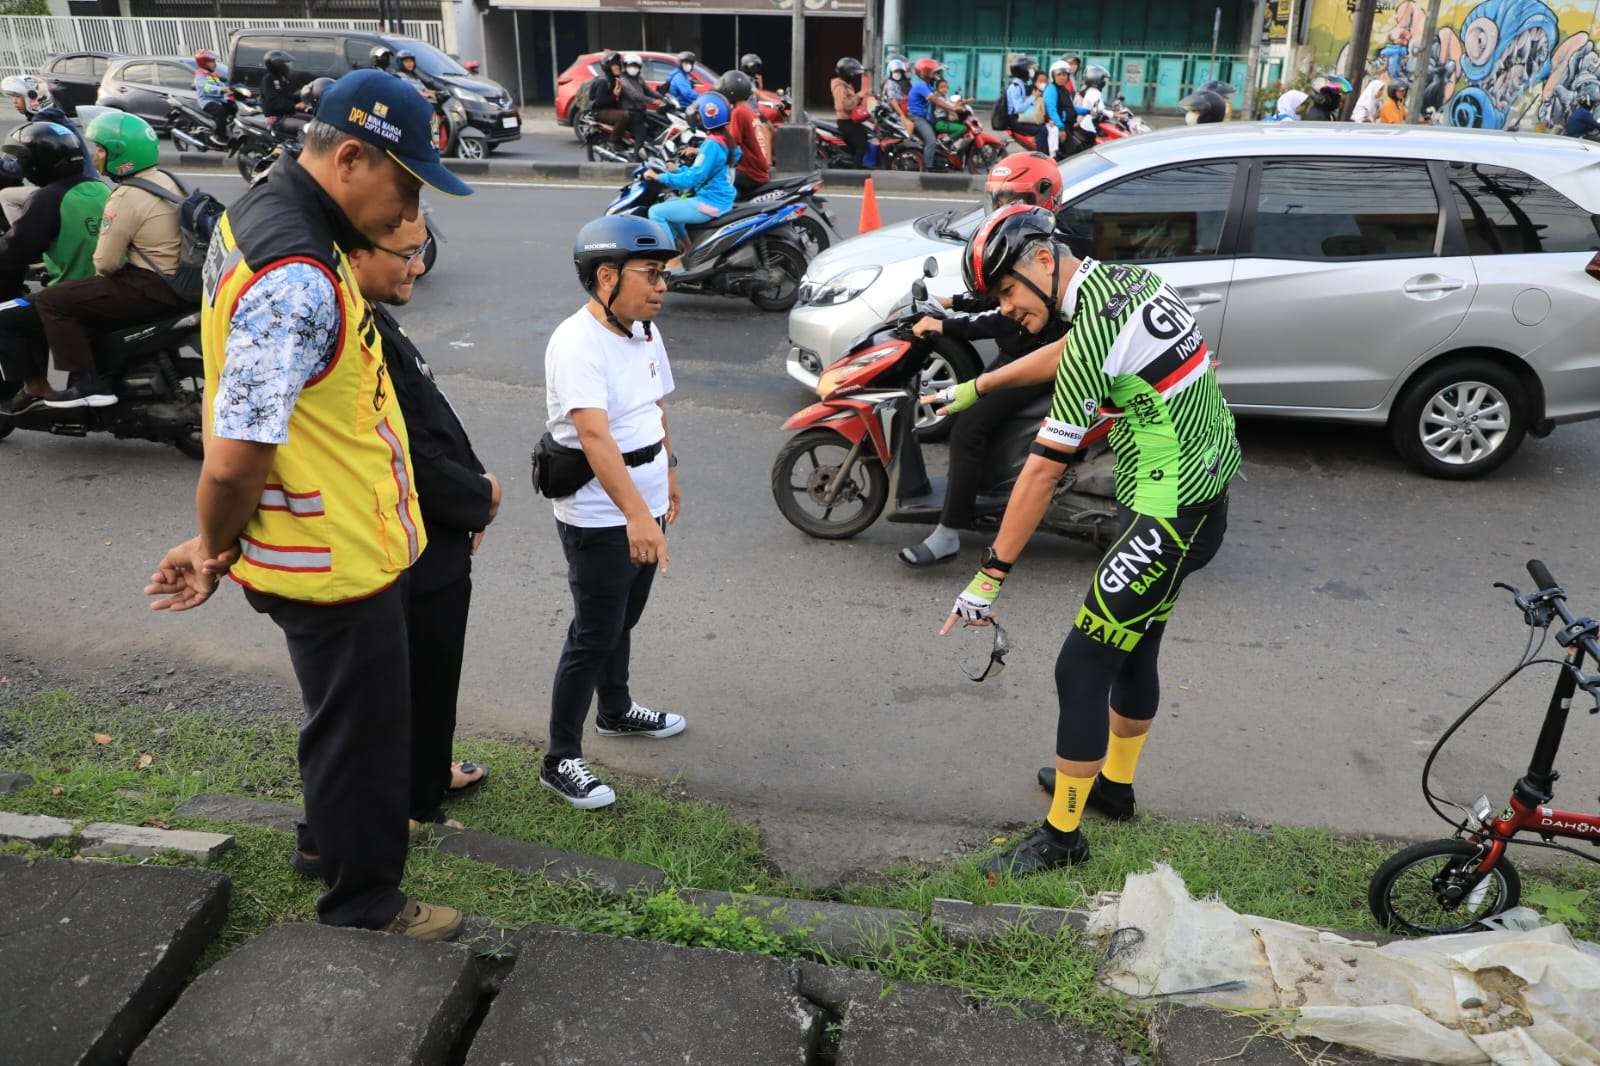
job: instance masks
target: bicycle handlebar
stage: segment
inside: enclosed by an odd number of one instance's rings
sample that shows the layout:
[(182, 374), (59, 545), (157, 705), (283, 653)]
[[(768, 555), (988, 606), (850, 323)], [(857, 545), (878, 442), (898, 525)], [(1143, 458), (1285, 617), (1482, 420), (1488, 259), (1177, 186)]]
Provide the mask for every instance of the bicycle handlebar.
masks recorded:
[[(1537, 595), (1545, 599), (1567, 628), (1566, 632), (1557, 638), (1564, 646), (1575, 643), (1585, 651), (1595, 663), (1600, 664), (1600, 642), (1595, 639), (1596, 626), (1591, 619), (1576, 619), (1566, 604), (1564, 591), (1543, 562), (1534, 558), (1526, 564), (1528, 573), (1540, 587)], [(1600, 711), (1600, 675), (1583, 675), (1579, 673), (1578, 685), (1596, 699), (1596, 711)]]
[(1527, 571), (1538, 585), (1541, 591), (1560, 587), (1547, 567), (1542, 561), (1535, 559), (1527, 562)]

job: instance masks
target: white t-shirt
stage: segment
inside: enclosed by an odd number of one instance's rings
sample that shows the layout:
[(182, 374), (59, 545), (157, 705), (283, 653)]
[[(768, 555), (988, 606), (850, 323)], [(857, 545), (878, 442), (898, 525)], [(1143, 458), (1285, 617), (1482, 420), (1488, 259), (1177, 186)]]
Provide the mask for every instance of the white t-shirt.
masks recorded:
[[(633, 339), (622, 338), (593, 317), (586, 306), (564, 320), (552, 334), (546, 347), (547, 427), (557, 443), (569, 447), (581, 447), (570, 413), (577, 409), (603, 409), (607, 413), (610, 432), (620, 451), (626, 453), (663, 441), (665, 435), (664, 418), (658, 402), (675, 387), (659, 328), (652, 326), (652, 339), (645, 340), (643, 323), (635, 323)], [(569, 525), (590, 528), (626, 525), (626, 519), (597, 479), (593, 479), (574, 495), (552, 500), (557, 519)], [(664, 448), (650, 464), (627, 468), (654, 517), (664, 516), (668, 508), (668, 457)]]

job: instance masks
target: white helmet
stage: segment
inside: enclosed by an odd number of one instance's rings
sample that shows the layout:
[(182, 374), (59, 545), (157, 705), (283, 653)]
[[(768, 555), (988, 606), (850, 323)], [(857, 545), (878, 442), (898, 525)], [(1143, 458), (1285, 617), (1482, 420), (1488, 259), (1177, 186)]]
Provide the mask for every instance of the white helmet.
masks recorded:
[(624, 68), (631, 66), (638, 66), (642, 68), (643, 65), (641, 56), (637, 53), (625, 53), (622, 59)]
[(896, 57), (888, 60), (887, 69), (891, 76), (896, 73), (906, 73), (908, 69), (906, 60), (902, 58)]
[(1053, 81), (1056, 73), (1071, 73), (1071, 68), (1069, 63), (1064, 59), (1059, 59), (1051, 64), (1049, 71), (1049, 75)]
[(0, 92), (21, 100), (28, 115), (32, 115), (45, 108), (53, 106), (53, 102), (45, 85), (31, 75), (11, 75), (0, 81)]

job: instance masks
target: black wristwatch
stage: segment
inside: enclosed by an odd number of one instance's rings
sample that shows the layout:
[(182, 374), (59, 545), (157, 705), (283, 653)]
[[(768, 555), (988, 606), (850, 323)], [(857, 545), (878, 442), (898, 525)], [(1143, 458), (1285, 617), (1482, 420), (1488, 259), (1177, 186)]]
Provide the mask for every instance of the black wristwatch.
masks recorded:
[(669, 454), (669, 464), (668, 462), (669, 470), (674, 469), (678, 466), (679, 462), (676, 452)]
[(1006, 574), (1010, 574), (1015, 562), (1001, 561), (992, 545), (985, 548), (981, 558), (980, 569), (985, 570), (993, 569)]

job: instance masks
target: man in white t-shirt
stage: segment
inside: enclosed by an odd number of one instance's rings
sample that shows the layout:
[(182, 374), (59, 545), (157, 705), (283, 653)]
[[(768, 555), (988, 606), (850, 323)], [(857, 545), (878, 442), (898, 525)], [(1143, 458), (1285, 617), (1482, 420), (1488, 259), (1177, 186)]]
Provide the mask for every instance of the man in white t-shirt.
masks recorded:
[(651, 327), (667, 288), (665, 262), (677, 253), (671, 236), (655, 222), (633, 216), (601, 218), (582, 227), (574, 247), (575, 268), (590, 299), (556, 328), (546, 348), (547, 432), (559, 447), (581, 450), (594, 477), (575, 492), (552, 500), (575, 608), (553, 682), (549, 745), (540, 780), (575, 807), (590, 810), (614, 803), (614, 791), (596, 778), (582, 756), (582, 733), (591, 703), (598, 693), (597, 730), (601, 736), (666, 738), (684, 731), (683, 717), (648, 709), (633, 700), (628, 686), (631, 633), (643, 613), (657, 568), (668, 567), (666, 528), (678, 518), (680, 500), (663, 399), (674, 387), (662, 337)]

